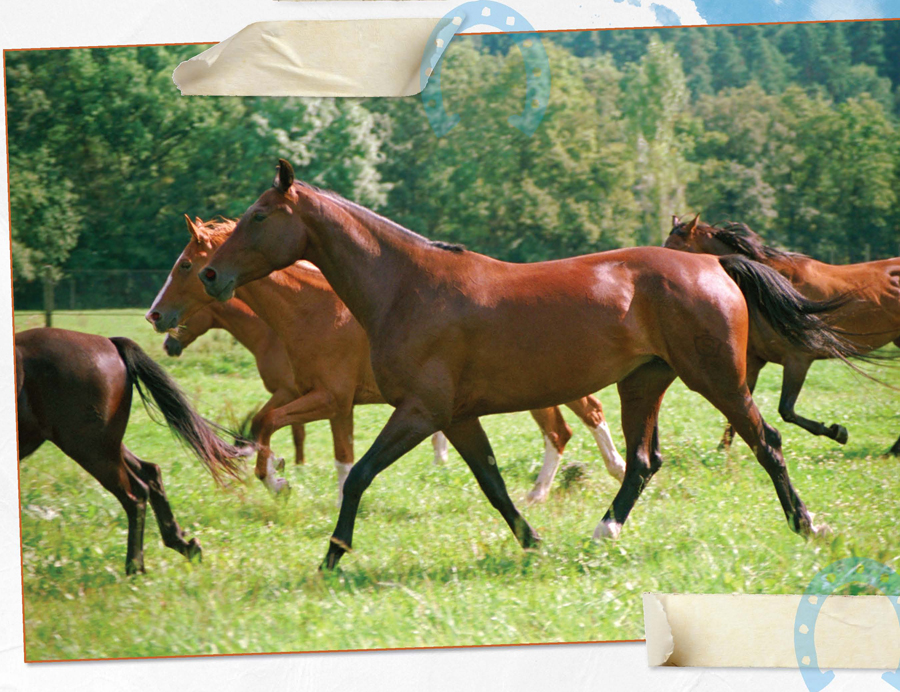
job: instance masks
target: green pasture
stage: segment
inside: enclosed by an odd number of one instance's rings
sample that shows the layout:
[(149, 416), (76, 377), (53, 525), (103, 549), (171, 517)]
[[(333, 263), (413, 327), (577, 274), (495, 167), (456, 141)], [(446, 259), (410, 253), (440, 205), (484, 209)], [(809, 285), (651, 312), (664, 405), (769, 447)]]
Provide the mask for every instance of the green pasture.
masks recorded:
[[(765, 416), (782, 431), (791, 477), (810, 510), (834, 529), (833, 539), (807, 543), (789, 531), (770, 480), (742, 443), (729, 453), (716, 451), (724, 420), (711, 406), (677, 382), (665, 399), (659, 429), (666, 464), (644, 491), (618, 542), (595, 544), (589, 538), (616, 491), (589, 433), (567, 415), (576, 432), (564, 460), (585, 465), (558, 481), (545, 505), (524, 508), (524, 499), (538, 471), (543, 444), (528, 413), (493, 417), (484, 421), (512, 496), (545, 540), (539, 551), (524, 554), (455, 452), (444, 467), (433, 466), (427, 442), (380, 475), (363, 498), (352, 553), (345, 556), (336, 575), (317, 571), (337, 517), (335, 478), (327, 423), (308, 425), (306, 466), (293, 467), (287, 430), (275, 437), (275, 449), (286, 454), (293, 491), (287, 500), (274, 500), (255, 479), (222, 491), (165, 429), (152, 422), (136, 401), (125, 443), (141, 457), (160, 464), (176, 518), (204, 546), (203, 563), (192, 564), (162, 546), (154, 520), (147, 516), (145, 574), (131, 579), (124, 574), (126, 519), (117, 501), (73, 462), (48, 443), (20, 465), (26, 653), (33, 660), (636, 639), (643, 637), (642, 591), (796, 593), (830, 561), (856, 554), (897, 566), (900, 555), (900, 460), (881, 456), (900, 435), (898, 393), (869, 382), (838, 363), (818, 363), (813, 369), (797, 409), (807, 416), (848, 427), (851, 439), (845, 448), (779, 421), (776, 410), (781, 371), (773, 365), (763, 371), (757, 397)], [(177, 360), (163, 355), (162, 342), (135, 310), (56, 315), (55, 326), (135, 339), (168, 369), (208, 417), (227, 422), (262, 404), (266, 397), (250, 355), (223, 332), (207, 335)], [(390, 414), (387, 406), (363, 406), (356, 413), (356, 452), (360, 457)], [(614, 387), (600, 394), (621, 450), (619, 403)], [(16, 330), (42, 325), (42, 315), (17, 313)], [(900, 369), (881, 369), (880, 376), (900, 387)]]

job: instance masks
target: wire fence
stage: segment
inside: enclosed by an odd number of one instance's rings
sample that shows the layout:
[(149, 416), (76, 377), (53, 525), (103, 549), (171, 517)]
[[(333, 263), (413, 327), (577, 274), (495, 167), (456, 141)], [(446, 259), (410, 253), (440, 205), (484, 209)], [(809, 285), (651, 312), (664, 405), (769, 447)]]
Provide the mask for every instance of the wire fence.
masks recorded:
[(53, 281), (47, 277), (29, 282), (18, 281), (14, 283), (14, 306), (17, 311), (25, 310), (44, 311), (48, 322), (52, 321), (52, 313), (56, 310), (66, 310), (71, 314), (102, 309), (147, 309), (167, 278), (168, 270), (124, 270), (70, 270), (61, 280)]

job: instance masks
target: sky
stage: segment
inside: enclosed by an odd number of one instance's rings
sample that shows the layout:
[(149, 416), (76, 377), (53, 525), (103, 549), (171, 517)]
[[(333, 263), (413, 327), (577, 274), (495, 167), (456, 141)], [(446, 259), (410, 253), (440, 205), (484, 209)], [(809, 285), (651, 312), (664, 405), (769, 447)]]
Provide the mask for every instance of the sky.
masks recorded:
[[(697, 0), (693, 0), (697, 10), (708, 24), (772, 22), (878, 18), (900, 18), (900, 0)], [(657, 11), (658, 20), (663, 20)]]

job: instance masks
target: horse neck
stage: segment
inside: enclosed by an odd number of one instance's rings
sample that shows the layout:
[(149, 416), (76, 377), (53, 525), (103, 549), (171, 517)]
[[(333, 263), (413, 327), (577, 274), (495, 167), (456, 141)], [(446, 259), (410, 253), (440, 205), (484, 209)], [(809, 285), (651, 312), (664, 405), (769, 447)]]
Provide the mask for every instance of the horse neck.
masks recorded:
[(323, 277), (313, 274), (312, 270), (294, 265), (247, 284), (237, 289), (237, 295), (284, 342), (289, 343), (292, 332), (297, 326), (309, 321), (316, 314), (336, 312), (339, 300)]
[(212, 327), (226, 329), (239, 343), (252, 352), (266, 338), (270, 330), (263, 320), (244, 303), (232, 300), (224, 303), (212, 303), (211, 308), (213, 312), (215, 321)]
[(346, 201), (328, 198), (319, 204), (317, 217), (308, 220), (308, 242), (304, 257), (317, 266), (336, 293), (367, 332), (374, 333), (399, 296), (427, 283), (437, 270), (435, 252), (447, 252), (436, 249), (425, 239), (364, 208)]

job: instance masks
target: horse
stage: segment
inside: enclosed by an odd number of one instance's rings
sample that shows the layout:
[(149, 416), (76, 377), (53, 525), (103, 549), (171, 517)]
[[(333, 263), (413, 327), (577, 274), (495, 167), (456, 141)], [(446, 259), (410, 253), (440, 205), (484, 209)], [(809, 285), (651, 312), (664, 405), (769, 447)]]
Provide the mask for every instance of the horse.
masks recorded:
[[(287, 351), (275, 332), (244, 303), (236, 298), (224, 303), (212, 302), (186, 319), (183, 324), (169, 331), (164, 341), (163, 347), (168, 356), (177, 357), (197, 339), (211, 329), (224, 329), (253, 354), (257, 368), (265, 388), (272, 396), (252, 418), (251, 428), (260, 424), (256, 421), (270, 411), (300, 397), (295, 387), (293, 373)], [(295, 423), (291, 428), (295, 452), (295, 465), (304, 464), (305, 425)]]
[(240, 467), (237, 460), (244, 452), (222, 441), (208, 423), (194, 410), (173, 380), (134, 341), (121, 337), (111, 338), (54, 328), (39, 328), (21, 332), (15, 336), (18, 457), (20, 462), (49, 440), (101, 483), (122, 504), (128, 520), (126, 575), (144, 571), (143, 538), (147, 500), (153, 509), (164, 544), (189, 559), (202, 557), (201, 545), (196, 538), (186, 540), (165, 495), (160, 466), (140, 459), (122, 443), (129, 418), (134, 386), (145, 405), (160, 412), (171, 431), (191, 450), (220, 483), (226, 476), (239, 477)]
[(377, 386), (395, 412), (348, 476), (339, 516), (322, 567), (333, 570), (350, 547), (361, 495), (378, 474), (436, 430), (442, 430), (470, 468), (486, 496), (526, 550), (541, 540), (509, 498), (494, 452), (478, 418), (485, 415), (552, 406), (618, 384), (627, 454), (624, 480), (593, 537), (616, 538), (645, 485), (661, 465), (657, 419), (663, 395), (676, 376), (725, 414), (771, 477), (791, 529), (807, 538), (828, 532), (824, 525), (816, 526), (788, 477), (778, 432), (764, 421), (746, 385), (746, 357), (752, 317), (764, 320), (785, 337), (814, 351), (824, 347), (848, 358), (857, 351), (817, 315), (831, 307), (802, 297), (778, 272), (744, 258), (675, 253), (660, 247), (629, 248), (565, 259), (524, 264), (501, 262), (458, 245), (430, 240), (336, 194), (296, 180), (290, 163), (281, 159), (272, 185), (246, 211), (199, 275), (209, 295), (225, 301), (241, 287), (302, 259), (315, 264), (368, 334)]
[[(761, 237), (743, 223), (731, 223), (718, 227), (702, 222), (698, 217), (684, 222), (673, 216), (673, 228), (665, 243), (667, 248), (719, 256), (737, 254), (769, 266), (787, 278), (800, 293), (814, 300), (831, 300), (844, 296), (843, 302), (829, 317), (829, 322), (852, 340), (863, 355), (892, 343), (900, 348), (900, 258), (845, 265), (832, 265), (798, 253), (782, 251), (766, 245)], [(752, 340), (748, 357), (748, 384), (752, 392), (762, 367), (769, 361), (783, 366), (783, 379), (778, 412), (784, 421), (798, 425), (812, 434), (830, 438), (844, 445), (850, 436), (845, 427), (837, 424), (829, 425), (805, 418), (795, 411), (795, 405), (813, 361), (834, 357), (829, 351), (811, 352), (796, 348), (784, 339), (762, 339)], [(733, 437), (733, 431), (729, 426), (720, 446), (727, 447)], [(888, 452), (900, 457), (900, 438)]]
[[(275, 478), (270, 445), (271, 434), (285, 425), (328, 419), (332, 427), (340, 501), (343, 484), (353, 464), (353, 405), (385, 402), (375, 382), (366, 334), (320, 272), (312, 264), (300, 262), (239, 289), (240, 298), (273, 329), (287, 349), (294, 374), (296, 391), (305, 392), (299, 399), (256, 418), (250, 434), (259, 446), (256, 475), (277, 493), (287, 481)], [(197, 277), (209, 256), (230, 236), (235, 221), (206, 222), (186, 217), (191, 238), (145, 317), (160, 332), (177, 326), (213, 301)], [(532, 503), (546, 500), (572, 430), (555, 406), (530, 411), (545, 437), (545, 453), (542, 468), (527, 500)], [(609, 473), (621, 482), (626, 466), (616, 449), (599, 400), (590, 395), (566, 403), (591, 431), (599, 447)], [(432, 436), (436, 463), (446, 459), (446, 438), (438, 431)]]

